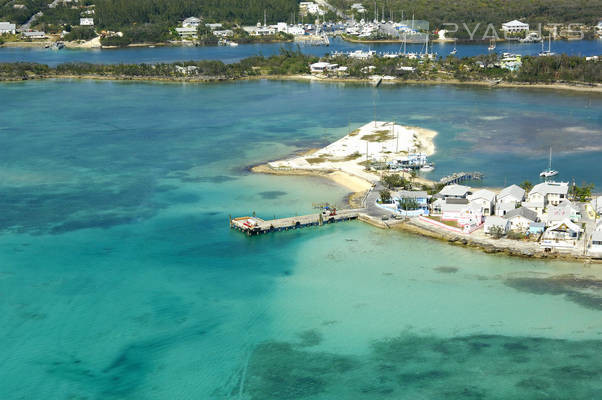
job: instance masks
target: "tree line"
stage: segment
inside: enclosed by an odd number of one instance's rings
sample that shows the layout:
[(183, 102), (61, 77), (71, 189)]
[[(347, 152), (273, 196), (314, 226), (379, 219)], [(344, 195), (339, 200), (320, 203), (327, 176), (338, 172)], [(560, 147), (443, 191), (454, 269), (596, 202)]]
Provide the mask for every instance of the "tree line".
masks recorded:
[[(407, 60), (403, 63), (416, 67), (413, 73), (398, 69), (399, 60), (384, 58), (374, 58), (370, 60), (357, 60), (341, 57), (330, 61), (348, 67), (348, 72), (351, 77), (366, 77), (373, 74), (396, 76), (401, 79), (422, 80), (443, 80), (455, 79), (463, 81), (479, 81), (495, 79), (518, 82), (541, 83), (559, 82), (602, 83), (599, 64), (593, 61), (587, 61), (583, 58), (563, 55), (551, 57), (523, 57), (522, 67), (515, 72), (488, 64), (485, 68), (482, 64), (497, 62), (494, 55), (460, 58), (450, 57), (441, 60), (422, 62), (415, 60)], [(293, 75), (309, 73), (309, 64), (319, 61), (318, 57), (302, 54), (300, 50), (282, 49), (280, 53), (269, 57), (255, 56), (244, 59), (236, 63), (226, 64), (220, 61), (194, 61), (174, 63), (142, 64), (106, 64), (72, 63), (61, 64), (54, 68), (41, 64), (21, 63), (8, 63), (0, 64), (0, 78), (15, 78), (32, 76), (73, 75), (92, 75), (122, 77), (147, 77), (166, 78), (187, 76), (210, 77), (233, 79), (249, 76), (266, 75)], [(183, 73), (179, 67), (195, 67), (189, 72)], [(364, 68), (370, 65), (376, 67), (370, 71)]]

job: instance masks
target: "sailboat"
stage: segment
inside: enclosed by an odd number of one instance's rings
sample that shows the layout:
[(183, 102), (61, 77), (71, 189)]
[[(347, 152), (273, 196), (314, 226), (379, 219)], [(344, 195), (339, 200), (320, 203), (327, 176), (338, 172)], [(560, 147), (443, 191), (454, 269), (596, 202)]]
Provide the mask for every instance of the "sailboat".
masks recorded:
[(455, 55), (457, 53), (456, 44), (456, 40), (454, 40), (454, 47), (452, 51), (451, 50), (450, 55)]
[(543, 37), (541, 41), (542, 45), (542, 50), (539, 54), (539, 56), (545, 57), (546, 56), (552, 56), (556, 54), (552, 52), (551, 51), (551, 35), (548, 36), (549, 40), (549, 42), (548, 51), (544, 50), (544, 41)]
[(490, 44), (488, 48), (489, 51), (493, 51), (496, 47), (496, 43), (494, 38), (490, 39)]
[(559, 172), (551, 168), (552, 162), (552, 147), (550, 147), (549, 162), (548, 168), (540, 173), (540, 177), (545, 178), (553, 177), (554, 176), (558, 175)]

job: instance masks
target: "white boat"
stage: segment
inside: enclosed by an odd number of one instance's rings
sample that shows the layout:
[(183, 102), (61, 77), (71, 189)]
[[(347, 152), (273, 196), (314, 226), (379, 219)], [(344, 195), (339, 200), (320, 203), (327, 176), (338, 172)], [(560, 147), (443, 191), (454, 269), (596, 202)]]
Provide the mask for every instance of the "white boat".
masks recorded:
[(542, 50), (539, 54), (539, 56), (543, 57), (556, 55), (554, 54), (556, 53), (551, 52), (551, 35), (548, 36), (549, 40), (549, 43), (548, 50), (544, 50), (544, 41), (543, 38), (541, 42), (542, 44)]
[(488, 48), (488, 51), (493, 51), (496, 47), (495, 39), (491, 39), (490, 42), (490, 44)]
[(419, 169), (424, 172), (429, 172), (434, 170), (435, 168), (433, 164), (431, 163), (427, 164), (426, 164)]
[(228, 42), (228, 46), (233, 47), (237, 47), (238, 45), (238, 43), (230, 41)]
[(552, 162), (552, 149), (550, 146), (549, 163), (548, 168), (540, 173), (540, 177), (545, 178), (546, 178), (552, 177), (558, 175), (559, 172), (551, 168)]
[(457, 53), (456, 42), (455, 40), (454, 42), (454, 46), (453, 50), (450, 53), (450, 55), (455, 55)]

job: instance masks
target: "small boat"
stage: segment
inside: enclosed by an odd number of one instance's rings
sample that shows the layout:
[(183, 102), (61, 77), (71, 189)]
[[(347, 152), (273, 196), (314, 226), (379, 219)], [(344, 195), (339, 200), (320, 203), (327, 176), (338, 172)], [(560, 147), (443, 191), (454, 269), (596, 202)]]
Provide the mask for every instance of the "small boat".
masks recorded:
[(427, 164), (426, 164), (420, 168), (420, 171), (427, 172), (433, 171), (435, 169), (434, 165), (435, 164), (429, 163)]
[(230, 41), (229, 43), (228, 41), (228, 46), (233, 47), (237, 47), (238, 45), (238, 43)]
[(543, 57), (552, 56), (556, 54), (552, 52), (551, 51), (551, 35), (548, 36), (549, 42), (548, 50), (544, 50), (544, 41), (543, 38), (541, 42), (542, 44), (542, 50), (539, 54), (539, 56)]
[(454, 41), (454, 47), (452, 51), (451, 50), (450, 55), (456, 55), (457, 51), (456, 45), (456, 41)]
[(490, 42), (490, 44), (488, 48), (488, 51), (492, 51), (496, 48), (496, 44), (495, 39), (491, 39)]
[(545, 178), (549, 178), (558, 175), (559, 172), (551, 168), (552, 162), (552, 149), (550, 146), (549, 163), (548, 168), (540, 173), (540, 177)]

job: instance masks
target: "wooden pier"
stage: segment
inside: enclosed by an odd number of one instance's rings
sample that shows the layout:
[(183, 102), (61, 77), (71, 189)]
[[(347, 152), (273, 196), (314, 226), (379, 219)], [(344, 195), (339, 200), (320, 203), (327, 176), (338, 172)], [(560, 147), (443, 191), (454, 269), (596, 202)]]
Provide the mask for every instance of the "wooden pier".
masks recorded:
[(458, 184), (462, 182), (473, 180), (480, 180), (483, 178), (483, 174), (479, 172), (458, 172), (444, 177), (440, 179), (440, 183), (445, 185), (454, 184)]
[(268, 220), (264, 220), (257, 217), (241, 217), (230, 219), (230, 228), (240, 231), (250, 236), (259, 235), (273, 232), (277, 232), (313, 226), (321, 226), (325, 224), (333, 223), (358, 219), (359, 212), (354, 210), (338, 210), (333, 214), (330, 212), (325, 212), (307, 215)]

